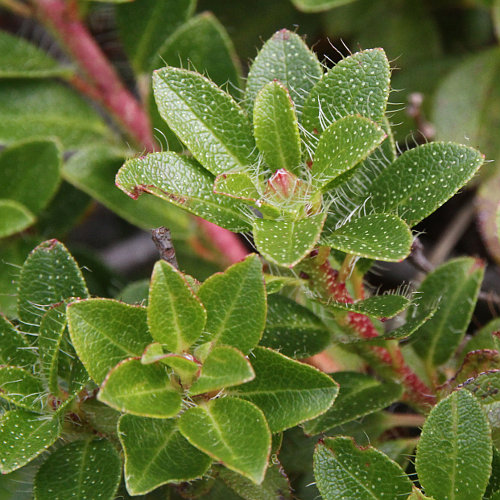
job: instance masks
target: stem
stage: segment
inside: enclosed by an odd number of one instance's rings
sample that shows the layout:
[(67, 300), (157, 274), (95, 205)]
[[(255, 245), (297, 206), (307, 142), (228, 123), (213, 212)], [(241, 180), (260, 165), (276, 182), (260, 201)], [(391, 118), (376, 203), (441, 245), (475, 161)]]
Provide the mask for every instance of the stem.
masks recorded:
[(419, 414), (395, 413), (386, 412), (385, 415), (387, 420), (390, 424), (390, 427), (422, 427), (425, 422), (426, 416)]
[(63, 42), (63, 47), (68, 50), (83, 70), (95, 89), (105, 107), (115, 116), (129, 134), (143, 147), (150, 151), (154, 150), (154, 142), (149, 117), (137, 99), (127, 90), (93, 38), (87, 29), (78, 17), (77, 10), (71, 3), (63, 0), (35, 0), (34, 5), (42, 22), (50, 27)]
[(20, 16), (25, 17), (32, 17), (33, 13), (32, 9), (28, 6), (16, 0), (0, 0), (0, 6), (5, 8), (9, 10), (13, 13)]

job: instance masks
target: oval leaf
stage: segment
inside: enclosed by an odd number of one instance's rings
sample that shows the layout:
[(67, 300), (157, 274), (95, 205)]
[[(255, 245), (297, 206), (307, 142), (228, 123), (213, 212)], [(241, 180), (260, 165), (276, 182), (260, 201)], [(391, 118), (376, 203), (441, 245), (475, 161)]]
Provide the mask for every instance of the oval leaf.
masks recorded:
[(22, 368), (6, 366), (0, 366), (0, 398), (7, 400), (15, 405), (32, 411), (39, 412), (43, 411), (44, 401), (44, 388), (41, 380), (28, 372)]
[(22, 204), (14, 200), (0, 199), (0, 238), (6, 237), (22, 231), (32, 225), (36, 219), (34, 215)]
[(24, 335), (19, 332), (13, 324), (8, 321), (5, 317), (0, 315), (0, 364), (12, 365), (13, 366), (25, 367), (34, 365), (37, 360), (37, 357), (33, 350), (29, 347)]

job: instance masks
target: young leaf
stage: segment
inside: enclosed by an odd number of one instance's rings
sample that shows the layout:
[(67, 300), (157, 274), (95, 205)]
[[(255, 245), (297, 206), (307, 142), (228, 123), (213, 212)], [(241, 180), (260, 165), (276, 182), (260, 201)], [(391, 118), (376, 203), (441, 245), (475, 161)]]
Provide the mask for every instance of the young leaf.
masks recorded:
[(145, 365), (160, 362), (172, 368), (177, 375), (179, 375), (183, 385), (190, 385), (195, 376), (200, 369), (200, 363), (194, 360), (192, 355), (185, 353), (183, 355), (169, 354), (171, 353), (165, 354), (162, 345), (158, 343), (153, 343), (146, 348), (141, 358), (141, 363)]
[(0, 78), (35, 78), (58, 77), (69, 76), (72, 72), (71, 68), (63, 66), (45, 52), (26, 40), (17, 36), (13, 36), (4, 31), (0, 31)]
[(254, 378), (255, 374), (250, 363), (241, 352), (232, 347), (226, 346), (216, 346), (208, 355), (203, 364), (199, 378), (194, 383), (189, 390), (189, 394), (196, 395), (229, 387), (247, 382)]
[(214, 194), (213, 189), (214, 178), (196, 162), (171, 152), (149, 154), (145, 157), (137, 158), (127, 161), (119, 171), (116, 177), (116, 185), (132, 198), (136, 199), (143, 193), (150, 193), (205, 219), (235, 232), (246, 231), (250, 227), (244, 215), (248, 209), (244, 204), (228, 197)]
[[(57, 144), (49, 140), (30, 140), (17, 143), (3, 150), (0, 155), (0, 184), (2, 188), (2, 192), (7, 194), (9, 199), (21, 203), (30, 211), (37, 214), (46, 206), (55, 193), (60, 181), (61, 153)], [(20, 168), (20, 165), (29, 165), (29, 168)]]
[(360, 115), (380, 123), (384, 116), (388, 98), (390, 85), (390, 68), (385, 52), (381, 49), (369, 49), (357, 53), (343, 59), (332, 68), (318, 81), (309, 94), (304, 104), (302, 120), (304, 126), (309, 132), (320, 133), (332, 123), (340, 118), (350, 115)]
[(305, 12), (320, 12), (328, 10), (338, 6), (340, 6), (351, 2), (355, 0), (292, 0), (292, 3), (299, 9)]
[(117, 7), (117, 25), (126, 51), (136, 72), (140, 73), (148, 71), (156, 52), (170, 35), (192, 15), (196, 2), (192, 0), (163, 0), (159, 2), (155, 0), (137, 0), (133, 2), (124, 4)]
[(330, 333), (326, 325), (314, 314), (310, 310), (283, 295), (270, 295), (268, 299), (268, 317), (260, 345), (274, 349), (291, 358), (306, 358), (324, 350), (330, 344)]
[(161, 116), (202, 165), (214, 175), (236, 168), (247, 167), (255, 161), (254, 150), (254, 141), (251, 128), (245, 113), (231, 97), (212, 82), (201, 75), (187, 70), (169, 67), (154, 71), (153, 82), (156, 102)]
[(322, 236), (322, 241), (327, 245), (353, 255), (385, 261), (400, 261), (409, 255), (413, 240), (411, 232), (406, 223), (397, 216), (386, 214), (374, 214), (353, 219), (331, 233)]
[(41, 466), (36, 475), (34, 483), (34, 500), (63, 500), (70, 496), (76, 500), (85, 500), (90, 498), (101, 499), (109, 499), (114, 498), (121, 478), (121, 463), (120, 458), (114, 446), (108, 440), (97, 440), (87, 439), (70, 443), (52, 453), (49, 457)]
[(36, 219), (34, 215), (22, 204), (14, 200), (0, 199), (0, 239), (22, 231), (32, 225)]
[(266, 313), (266, 299), (261, 260), (254, 253), (241, 262), (235, 264), (222, 273), (217, 273), (206, 280), (199, 289), (198, 294), (207, 311), (207, 323), (205, 327), (207, 334), (207, 339), (217, 344), (229, 345), (240, 350), (245, 354), (259, 342), (265, 325)]
[(301, 153), (300, 148), (300, 138), (297, 119), (293, 102), (290, 97), (286, 88), (279, 81), (272, 81), (264, 86), (257, 95), (253, 111), (254, 134), (257, 146), (270, 168), (274, 170), (283, 168), (295, 173), (300, 174)]
[(44, 403), (43, 394), (44, 396), (44, 388), (41, 380), (27, 371), (21, 368), (8, 366), (0, 366), (0, 398), (4, 399), (12, 403), (16, 406), (40, 413), (43, 409)]
[(410, 305), (410, 300), (401, 295), (391, 294), (387, 294), (385, 295), (376, 295), (363, 300), (360, 300), (354, 303), (344, 303), (333, 301), (327, 303), (328, 307), (336, 310), (353, 312), (366, 315), (377, 318), (384, 318), (388, 319), (394, 317), (405, 309)]
[(378, 176), (372, 184), (370, 195), (370, 203), (374, 210), (381, 212), (396, 211), (401, 218), (406, 221), (408, 225), (413, 226), (429, 215), (450, 198), (473, 176), (483, 163), (484, 159), (483, 155), (472, 148), (453, 143), (434, 142), (419, 146), (404, 153)]
[(333, 406), (326, 413), (304, 425), (305, 433), (312, 435), (326, 431), (334, 427), (382, 409), (396, 401), (402, 396), (403, 390), (402, 386), (393, 382), (381, 382), (365, 374), (354, 372), (339, 372), (334, 374), (333, 378), (340, 386), (339, 394)]
[(182, 397), (170, 383), (169, 375), (164, 366), (160, 364), (143, 365), (139, 359), (127, 359), (122, 361), (108, 373), (98, 394), (98, 399), (119, 411), (135, 415), (154, 418), (165, 418), (172, 417), (178, 414), (181, 408)]
[(125, 453), (125, 468), (124, 472), (127, 491), (132, 495), (140, 495), (145, 494), (163, 484), (189, 481), (202, 477), (211, 464), (211, 459), (188, 442), (179, 431), (175, 419), (154, 419), (137, 417), (132, 415), (123, 415), (120, 419), (118, 426), (118, 434)]
[(377, 124), (362, 116), (348, 116), (339, 119), (333, 123), (321, 134), (312, 165), (311, 170), (313, 185), (324, 190), (329, 189), (329, 184), (341, 175), (347, 172), (358, 164), (379, 146), (386, 137), (384, 130)]
[(156, 263), (152, 275), (149, 295), (148, 314), (148, 324), (150, 333), (154, 340), (165, 345), (170, 352), (179, 353), (186, 351), (202, 334), (206, 321), (206, 311), (201, 302), (196, 296), (181, 273), (168, 263), (161, 260)]
[(216, 460), (223, 462), (226, 467), (245, 476), (257, 484), (261, 483), (264, 479), (271, 447), (271, 435), (263, 413), (255, 405), (237, 398), (226, 397), (209, 400), (205, 405), (190, 408), (182, 414), (178, 421), (179, 429), (189, 442)]
[(464, 390), (453, 393), (433, 408), (424, 425), (417, 447), (416, 465), (419, 481), (427, 494), (437, 498), (452, 498), (456, 500), (479, 500), (483, 497), (491, 471), (492, 453), (491, 437), (488, 423), (479, 403), (469, 392)]
[(417, 317), (425, 313), (425, 310), (439, 302), (437, 310), (431, 319), (424, 324), (413, 336), (414, 341), (413, 346), (416, 352), (425, 359), (429, 367), (438, 366), (444, 363), (451, 357), (462, 340), (472, 315), (484, 272), (484, 268), (481, 262), (472, 258), (462, 258), (449, 261), (430, 273), (421, 284), (419, 291), (421, 298), (415, 308), (417, 312), (413, 313), (411, 308), (410, 313)]
[(29, 412), (25, 410), (20, 409), (6, 412), (0, 417), (0, 440), (3, 444), (0, 448), (0, 470), (2, 474), (6, 474), (15, 470), (23, 466), (32, 460), (55, 442), (58, 438), (61, 432), (61, 423), (58, 415), (49, 417)]
[(150, 344), (152, 339), (148, 331), (146, 309), (138, 306), (132, 306), (109, 299), (89, 299), (84, 301), (78, 301), (69, 305), (67, 311), (69, 332), (75, 349), (89, 374), (97, 384), (101, 384), (109, 371), (121, 361), (130, 357), (141, 356), (146, 346)]
[(257, 347), (252, 352), (251, 362), (255, 372), (255, 380), (229, 390), (228, 392), (251, 402), (258, 406), (264, 413), (272, 433), (279, 432), (322, 414), (330, 408), (338, 393), (338, 385), (329, 376), (310, 366), (295, 361), (267, 348)]
[(248, 173), (240, 171), (235, 171), (233, 172), (228, 172), (218, 175), (215, 180), (213, 189), (215, 194), (223, 194), (235, 198), (255, 202), (261, 197), (254, 182)]
[(0, 364), (24, 367), (32, 366), (36, 362), (37, 358), (36, 354), (29, 347), (25, 339), (24, 335), (19, 332), (13, 324), (8, 321), (5, 317), (0, 315)]
[(399, 465), (390, 459), (382, 452), (370, 446), (362, 448), (356, 446), (352, 438), (344, 437), (328, 438), (318, 444), (314, 454), (314, 473), (317, 486), (324, 500), (336, 500), (340, 498), (362, 500), (370, 500), (384, 498), (404, 498), (412, 493), (412, 483)]
[(253, 228), (254, 239), (259, 252), (269, 261), (282, 266), (293, 267), (303, 259), (314, 247), (320, 236), (326, 215), (320, 213), (297, 221), (258, 219), (254, 221)]
[(30, 253), (21, 270), (18, 289), (18, 312), (20, 320), (24, 323), (23, 327), (27, 332), (35, 331), (40, 325), (44, 312), (52, 306), (72, 297), (87, 297), (88, 293), (83, 276), (77, 264), (64, 245), (56, 240), (50, 240), (40, 244)]
[(244, 101), (249, 112), (251, 112), (258, 92), (268, 83), (277, 80), (286, 87), (300, 115), (300, 111), (305, 98), (312, 87), (322, 74), (322, 68), (316, 56), (307, 46), (298, 35), (285, 29), (275, 33), (264, 45), (253, 62), (248, 75)]

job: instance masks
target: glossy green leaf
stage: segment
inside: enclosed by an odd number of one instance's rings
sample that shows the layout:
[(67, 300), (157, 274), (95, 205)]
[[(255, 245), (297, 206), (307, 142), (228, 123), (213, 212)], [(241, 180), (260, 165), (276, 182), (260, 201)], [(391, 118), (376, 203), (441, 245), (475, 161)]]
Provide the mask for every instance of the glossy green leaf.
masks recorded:
[(0, 152), (0, 185), (5, 196), (24, 205), (31, 212), (38, 214), (48, 203), (55, 193), (60, 181), (61, 153), (58, 146), (55, 142), (47, 140), (31, 140), (14, 144)]
[(301, 160), (300, 138), (296, 113), (293, 103), (286, 87), (278, 81), (272, 81), (264, 86), (256, 96), (253, 113), (254, 134), (257, 146), (269, 167), (274, 170), (283, 168), (295, 173), (301, 173), (299, 168)]
[(254, 221), (253, 228), (254, 239), (259, 252), (268, 260), (273, 263), (283, 266), (292, 267), (299, 263), (314, 247), (319, 239), (326, 215), (321, 213), (297, 221), (258, 219)]
[(255, 161), (254, 150), (254, 140), (249, 122), (244, 112), (230, 96), (205, 77), (187, 70), (169, 67), (153, 72), (153, 85), (157, 104), (161, 116), (198, 161), (209, 171), (216, 175), (234, 168), (248, 167)]
[(252, 351), (251, 362), (255, 372), (255, 380), (234, 388), (228, 391), (255, 404), (264, 412), (271, 432), (279, 432), (316, 417), (329, 409), (334, 401), (339, 390), (338, 385), (330, 377), (311, 366), (295, 361), (267, 348), (257, 347)]
[(143, 196), (136, 200), (132, 200), (115, 188), (115, 177), (125, 158), (122, 154), (115, 152), (108, 147), (96, 145), (85, 148), (74, 154), (65, 164), (63, 168), (63, 175), (66, 180), (79, 189), (85, 192), (95, 199), (129, 222), (144, 229), (155, 227), (166, 226), (175, 234), (181, 232), (188, 224), (187, 215), (172, 207), (167, 206), (163, 201), (155, 197)]
[(23, 334), (17, 330), (17, 328), (4, 317), (0, 315), (0, 364), (10, 365), (14, 366), (25, 367), (31, 366), (35, 364), (37, 357), (33, 350), (29, 346)]
[(351, 438), (342, 437), (328, 438), (318, 444), (314, 454), (314, 473), (317, 486), (324, 500), (336, 500), (341, 498), (348, 500), (370, 500), (388, 498), (404, 498), (412, 493), (412, 482), (397, 463), (388, 458), (385, 454), (373, 447), (358, 447)]
[(165, 345), (170, 352), (179, 353), (187, 350), (202, 334), (206, 321), (206, 311), (199, 299), (195, 295), (182, 273), (166, 262), (161, 260), (156, 263), (152, 275), (149, 295), (148, 314), (148, 324), (150, 333), (154, 340)]
[(32, 225), (36, 220), (34, 215), (23, 205), (17, 201), (5, 199), (0, 199), (0, 238), (6, 237), (22, 231)]
[(427, 494), (439, 499), (446, 498), (457, 500), (481, 500), (486, 488), (491, 471), (492, 451), (490, 429), (479, 403), (468, 391), (459, 391), (452, 394), (433, 408), (424, 425), (418, 445), (415, 464), (419, 480)]
[(136, 0), (117, 7), (117, 23), (120, 34), (120, 38), (136, 72), (143, 72), (148, 71), (155, 54), (169, 36), (190, 17), (194, 10), (196, 2), (192, 0), (163, 0), (159, 2), (155, 0)]
[(121, 362), (109, 372), (104, 381), (98, 394), (98, 399), (119, 411), (145, 417), (160, 418), (174, 417), (181, 409), (181, 396), (171, 384), (168, 372), (162, 364), (153, 364), (145, 365), (141, 363), (139, 359), (128, 359)]
[(307, 434), (317, 434), (355, 419), (382, 409), (397, 401), (402, 396), (403, 390), (402, 385), (392, 382), (381, 382), (365, 374), (354, 372), (337, 372), (332, 377), (340, 386), (339, 394), (333, 406), (325, 413), (316, 419), (304, 425), (304, 429)]
[(401, 261), (409, 255), (413, 239), (411, 232), (406, 223), (397, 216), (386, 214), (374, 214), (352, 219), (339, 228), (328, 234), (322, 236), (323, 243), (344, 252), (363, 257), (386, 261)]
[(189, 442), (216, 460), (223, 462), (226, 467), (245, 476), (257, 484), (261, 483), (264, 479), (270, 452), (271, 442), (271, 435), (263, 413), (254, 405), (249, 402), (236, 398), (226, 397), (211, 400), (201, 406), (190, 408), (181, 415), (178, 425), (181, 432)]
[(226, 346), (216, 346), (208, 355), (204, 361), (199, 378), (194, 383), (188, 391), (192, 396), (229, 387), (247, 382), (254, 378), (255, 374), (250, 363), (241, 352), (232, 347)]
[(63, 66), (45, 52), (26, 40), (17, 36), (13, 36), (5, 31), (0, 31), (0, 78), (33, 78), (62, 77), (70, 75), (72, 72), (71, 68)]
[(249, 209), (240, 202), (225, 196), (214, 194), (213, 189), (214, 178), (196, 162), (171, 152), (149, 154), (145, 157), (128, 160), (117, 174), (116, 180), (117, 186), (132, 198), (136, 199), (143, 193), (150, 193), (205, 219), (235, 232), (248, 230), (250, 226), (245, 214)]
[(18, 290), (18, 312), (20, 320), (24, 323), (23, 329), (29, 332), (35, 331), (39, 327), (44, 313), (52, 306), (72, 297), (87, 297), (88, 293), (83, 276), (77, 264), (64, 245), (56, 240), (49, 240), (37, 246), (30, 254), (26, 260), (20, 272)]
[(140, 357), (145, 349), (152, 341), (147, 324), (147, 313), (145, 308), (137, 306), (132, 306), (109, 299), (89, 299), (82, 301), (78, 301), (69, 305), (67, 311), (69, 332), (75, 349), (89, 374), (97, 384), (101, 384), (108, 372), (120, 362), (130, 357)]
[(355, 0), (292, 0), (292, 3), (299, 9), (305, 12), (320, 12), (346, 4), (351, 2)]
[(8, 79), (0, 81), (0, 143), (7, 144), (29, 138), (52, 137), (58, 137), (65, 148), (73, 148), (97, 142), (104, 142), (111, 139), (111, 134), (109, 129), (96, 111), (75, 92), (58, 82), (50, 80), (12, 80)]
[(277, 80), (286, 87), (300, 116), (301, 107), (309, 91), (322, 74), (322, 68), (316, 56), (298, 35), (285, 29), (275, 33), (264, 45), (251, 65), (247, 80), (244, 101), (246, 107), (251, 113), (257, 94), (267, 83)]
[(268, 299), (268, 317), (260, 345), (274, 349), (291, 358), (306, 358), (324, 350), (330, 344), (330, 333), (323, 321), (308, 309), (294, 301), (282, 295), (270, 295)]
[(266, 296), (261, 261), (257, 255), (252, 254), (243, 261), (233, 265), (223, 273), (217, 273), (206, 280), (199, 289), (198, 295), (207, 310), (206, 339), (218, 344), (228, 345), (237, 348), (245, 354), (259, 342), (265, 325), (266, 315)]
[(118, 488), (121, 476), (121, 463), (120, 458), (114, 446), (108, 440), (79, 440), (68, 444), (52, 453), (39, 469), (35, 478), (34, 489), (34, 500), (62, 500), (70, 497), (76, 500), (85, 500), (90, 498), (99, 499), (110, 499), (114, 497)]
[(476, 172), (483, 163), (484, 157), (478, 151), (468, 147), (452, 143), (433, 142), (409, 150), (404, 153), (381, 173), (372, 184), (369, 204), (378, 212), (396, 211), (401, 218), (412, 227), (433, 212), (455, 194)]
[(333, 301), (328, 302), (328, 307), (337, 310), (353, 312), (362, 314), (377, 318), (386, 319), (392, 318), (407, 308), (410, 304), (410, 300), (402, 295), (392, 294), (387, 294), (383, 295), (377, 295), (352, 303), (344, 303)]
[(125, 469), (124, 474), (128, 492), (132, 495), (144, 494), (164, 484), (190, 481), (201, 477), (207, 470), (211, 463), (211, 459), (190, 444), (180, 433), (174, 419), (154, 419), (137, 417), (132, 415), (123, 415), (120, 419), (118, 429), (119, 437), (125, 452)]
[(449, 261), (442, 265), (427, 276), (420, 286), (419, 291), (421, 298), (415, 308), (415, 314), (411, 308), (409, 313), (417, 317), (432, 305), (439, 302), (437, 310), (433, 317), (420, 328), (413, 336), (414, 341), (413, 346), (416, 352), (425, 360), (429, 367), (437, 366), (446, 362), (453, 354), (463, 338), (473, 313), (483, 276), (484, 270), (482, 263), (472, 258), (461, 258)]
[(55, 442), (59, 437), (61, 430), (61, 425), (59, 415), (51, 416), (35, 414), (22, 409), (10, 411), (3, 414), (0, 418), (0, 440), (3, 444), (0, 448), (0, 470), (2, 474), (6, 474), (23, 466), (32, 460)]
[(389, 95), (390, 77), (390, 66), (384, 51), (379, 48), (361, 51), (343, 59), (327, 72), (314, 86), (306, 99), (303, 110), (302, 122), (307, 131), (315, 134), (323, 132), (332, 122), (349, 115), (360, 115), (380, 123), (384, 116)]
[(9, 366), (0, 366), (0, 398), (4, 399), (12, 403), (16, 406), (32, 411), (41, 412), (45, 403), (44, 399), (44, 388), (41, 380), (27, 371), (21, 368)]
[(330, 188), (329, 184), (343, 174), (349, 171), (363, 160), (379, 146), (386, 137), (384, 130), (377, 124), (361, 116), (346, 116), (330, 124), (320, 136), (311, 169), (312, 181), (313, 185), (324, 190)]

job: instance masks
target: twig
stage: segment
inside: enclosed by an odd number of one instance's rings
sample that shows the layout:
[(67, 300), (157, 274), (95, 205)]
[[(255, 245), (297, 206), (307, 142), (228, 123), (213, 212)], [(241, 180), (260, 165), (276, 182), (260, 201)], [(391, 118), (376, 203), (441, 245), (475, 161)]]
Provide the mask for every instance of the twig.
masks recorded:
[(0, 0), (0, 7), (3, 7), (9, 10), (13, 13), (20, 16), (25, 17), (32, 17), (33, 13), (32, 9), (27, 5), (16, 0)]
[(170, 230), (163, 226), (151, 230), (152, 238), (160, 255), (161, 259), (167, 262), (177, 269), (179, 269), (176, 257), (175, 249), (173, 244), (171, 235)]

